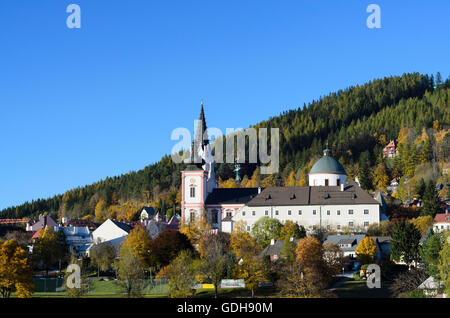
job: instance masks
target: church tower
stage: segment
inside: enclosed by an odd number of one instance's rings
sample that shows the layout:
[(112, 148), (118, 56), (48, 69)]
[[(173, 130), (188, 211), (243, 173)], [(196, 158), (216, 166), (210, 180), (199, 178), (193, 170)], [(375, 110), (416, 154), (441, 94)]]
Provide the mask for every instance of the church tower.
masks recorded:
[(187, 223), (199, 218), (204, 217), (205, 209), (204, 205), (207, 197), (217, 186), (215, 178), (214, 165), (211, 154), (211, 145), (208, 138), (206, 121), (204, 111), (203, 102), (202, 100), (201, 105), (200, 117), (196, 124), (197, 127), (191, 150), (191, 157), (193, 164), (188, 165), (186, 169), (182, 172), (182, 198), (181, 202), (182, 222)]

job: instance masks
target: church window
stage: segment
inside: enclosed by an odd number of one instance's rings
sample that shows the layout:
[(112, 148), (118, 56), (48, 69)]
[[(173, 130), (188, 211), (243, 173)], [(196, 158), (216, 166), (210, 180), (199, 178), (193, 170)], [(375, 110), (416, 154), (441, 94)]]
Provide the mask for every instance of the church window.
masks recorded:
[(291, 210), (288, 210), (288, 215), (291, 215)]
[(190, 215), (190, 222), (193, 222), (195, 219), (195, 212), (191, 212)]
[(195, 187), (190, 187), (190, 197), (193, 198), (195, 197)]
[(242, 215), (245, 216), (245, 211), (242, 211)]
[(316, 210), (313, 210), (313, 215), (316, 215)]
[(329, 186), (329, 180), (327, 179), (325, 179), (325, 186)]

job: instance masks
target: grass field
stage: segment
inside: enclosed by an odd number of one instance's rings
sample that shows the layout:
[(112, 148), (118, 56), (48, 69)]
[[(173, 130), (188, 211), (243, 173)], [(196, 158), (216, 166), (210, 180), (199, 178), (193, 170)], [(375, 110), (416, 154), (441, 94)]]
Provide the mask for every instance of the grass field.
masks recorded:
[(359, 281), (352, 279), (345, 282), (340, 286), (335, 289), (334, 292), (339, 298), (390, 298), (391, 294), (389, 290), (387, 285), (382, 283), (379, 289), (375, 288), (371, 289), (367, 287), (365, 280)]

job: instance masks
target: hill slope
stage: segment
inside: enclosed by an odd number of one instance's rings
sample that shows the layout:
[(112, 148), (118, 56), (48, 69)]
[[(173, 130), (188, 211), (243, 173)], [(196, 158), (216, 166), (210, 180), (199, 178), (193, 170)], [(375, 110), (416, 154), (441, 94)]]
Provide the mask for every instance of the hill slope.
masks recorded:
[[(321, 154), (327, 142), (332, 149), (333, 155), (343, 163), (350, 175), (355, 174), (352, 167), (358, 164), (362, 156), (371, 166), (380, 162), (381, 150), (385, 143), (392, 139), (396, 139), (402, 127), (412, 127), (419, 133), (424, 128), (446, 128), (450, 123), (449, 105), (450, 95), (450, 79), (442, 84), (438, 83), (438, 89), (434, 89), (434, 81), (432, 76), (415, 73), (375, 80), (364, 85), (353, 87), (330, 94), (301, 108), (286, 112), (254, 125), (255, 128), (268, 127), (280, 127), (280, 180), (287, 180), (292, 172), (305, 173), (313, 158)], [(132, 218), (143, 204), (150, 204), (170, 214), (179, 209), (180, 172), (185, 166), (172, 163), (170, 156), (164, 156), (161, 160), (138, 171), (106, 179), (90, 185), (70, 190), (63, 194), (46, 199), (40, 199), (0, 211), (0, 218), (17, 218), (34, 216), (45, 211), (60, 216), (80, 217), (95, 214), (98, 221), (107, 217)], [(232, 165), (218, 163), (216, 174), (222, 181), (233, 177)], [(246, 165), (242, 171), (250, 178), (254, 173), (255, 165)]]

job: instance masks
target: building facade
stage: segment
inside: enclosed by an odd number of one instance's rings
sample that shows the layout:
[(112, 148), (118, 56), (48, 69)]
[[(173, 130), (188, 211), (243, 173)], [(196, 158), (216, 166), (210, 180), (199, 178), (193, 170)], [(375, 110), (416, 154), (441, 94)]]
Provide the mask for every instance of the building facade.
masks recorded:
[(212, 226), (220, 231), (229, 232), (233, 231), (233, 224), (241, 220), (245, 222), (249, 231), (255, 222), (264, 216), (277, 219), (283, 222), (290, 220), (312, 231), (316, 227), (339, 231), (345, 227), (351, 229), (367, 228), (371, 224), (380, 222), (380, 203), (373, 198), (355, 182), (347, 182), (347, 175), (342, 165), (332, 157), (329, 149), (324, 149), (324, 155), (311, 168), (309, 176), (309, 186), (303, 187), (238, 188), (229, 189), (225, 188), (218, 188), (214, 176), (214, 163), (207, 163), (205, 155), (210, 149), (210, 145), (206, 135), (206, 123), (202, 103), (200, 119), (195, 138), (192, 149), (193, 153), (201, 158), (201, 163), (190, 165), (182, 172), (181, 203), (182, 223), (192, 222), (200, 218), (206, 218)]

